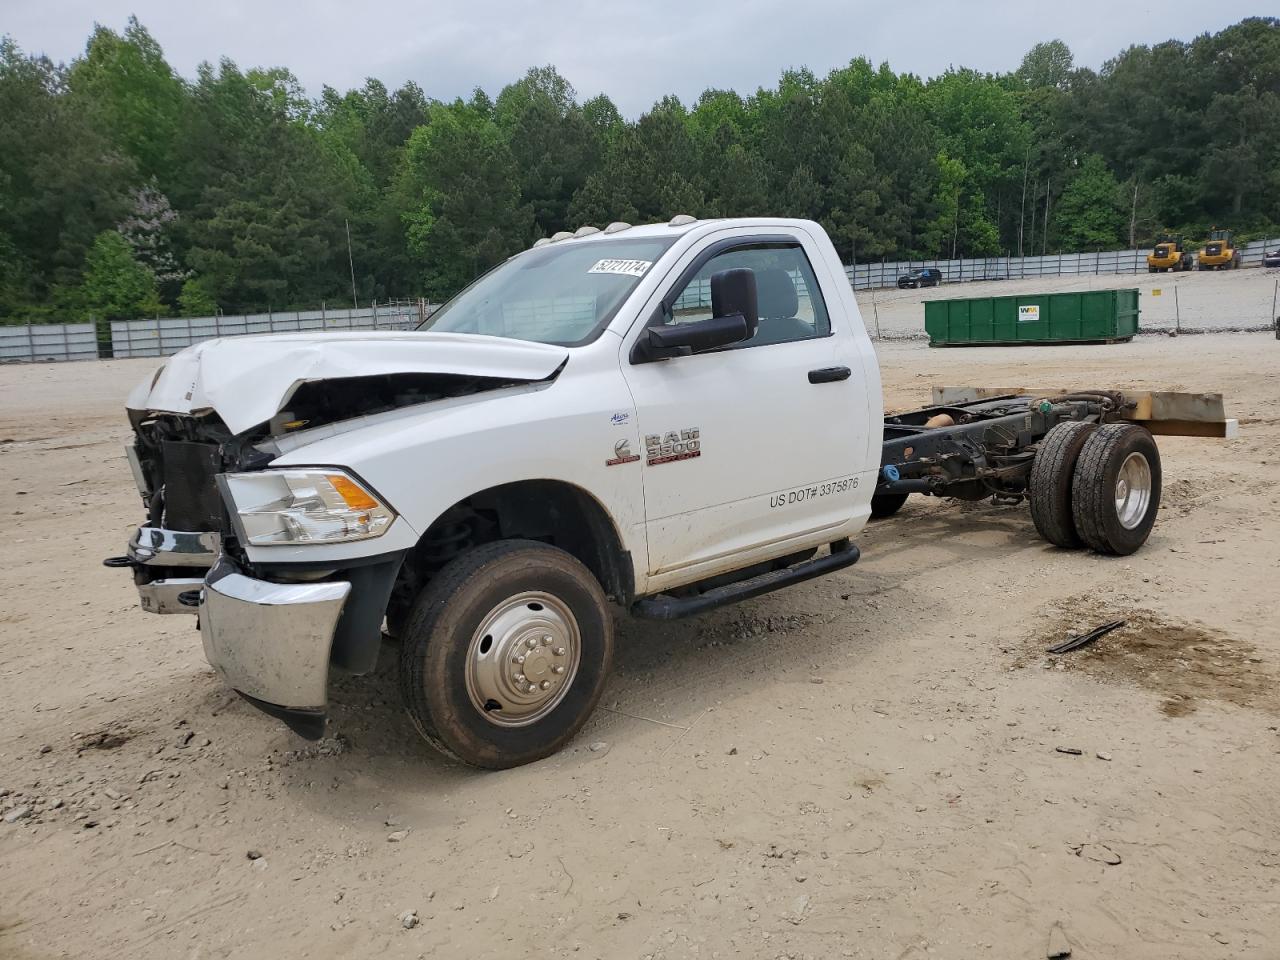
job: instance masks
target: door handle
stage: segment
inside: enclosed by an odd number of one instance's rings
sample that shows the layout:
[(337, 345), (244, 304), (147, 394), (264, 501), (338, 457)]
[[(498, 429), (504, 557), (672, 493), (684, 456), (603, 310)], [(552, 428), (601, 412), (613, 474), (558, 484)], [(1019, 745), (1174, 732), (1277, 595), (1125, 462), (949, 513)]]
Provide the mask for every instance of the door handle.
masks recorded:
[(808, 379), (811, 384), (815, 384), (844, 381), (851, 376), (851, 369), (846, 366), (838, 366), (815, 369), (808, 372)]

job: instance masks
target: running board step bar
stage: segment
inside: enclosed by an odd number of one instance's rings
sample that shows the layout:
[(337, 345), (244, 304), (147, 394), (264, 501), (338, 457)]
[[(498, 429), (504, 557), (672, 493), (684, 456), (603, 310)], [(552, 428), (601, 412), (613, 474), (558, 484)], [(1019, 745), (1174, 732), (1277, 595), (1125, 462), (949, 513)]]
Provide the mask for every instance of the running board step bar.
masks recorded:
[(827, 555), (802, 562), (783, 569), (771, 571), (687, 597), (675, 597), (664, 595), (643, 598), (633, 605), (632, 614), (645, 619), (672, 620), (704, 612), (729, 604), (752, 598), (838, 570), (856, 563), (861, 555), (858, 547), (845, 538), (831, 545), (831, 552)]

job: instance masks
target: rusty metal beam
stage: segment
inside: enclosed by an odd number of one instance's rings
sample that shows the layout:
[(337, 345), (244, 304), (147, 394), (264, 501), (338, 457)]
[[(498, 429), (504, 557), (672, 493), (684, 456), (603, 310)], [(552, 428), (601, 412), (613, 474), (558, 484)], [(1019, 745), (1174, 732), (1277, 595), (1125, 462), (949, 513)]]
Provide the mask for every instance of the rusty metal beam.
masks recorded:
[[(1126, 408), (1120, 414), (1121, 419), (1143, 423), (1154, 435), (1226, 438), (1237, 436), (1237, 421), (1226, 417), (1222, 394), (1128, 389), (1107, 389), (1107, 393), (1121, 393), (1126, 401)], [(1013, 387), (933, 386), (933, 404), (940, 405), (953, 404), (1010, 395), (1051, 396), (1099, 390), (1098, 387), (1059, 386)]]

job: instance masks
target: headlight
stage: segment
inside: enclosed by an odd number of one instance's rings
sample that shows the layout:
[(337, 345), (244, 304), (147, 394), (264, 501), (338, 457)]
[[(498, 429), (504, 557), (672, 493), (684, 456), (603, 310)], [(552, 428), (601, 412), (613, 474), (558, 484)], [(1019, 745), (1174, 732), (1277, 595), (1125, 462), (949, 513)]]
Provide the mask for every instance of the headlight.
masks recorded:
[(231, 507), (238, 516), (242, 534), (249, 544), (259, 545), (351, 541), (381, 536), (390, 526), (396, 514), (348, 474), (338, 469), (287, 469), (223, 475), (224, 491)]

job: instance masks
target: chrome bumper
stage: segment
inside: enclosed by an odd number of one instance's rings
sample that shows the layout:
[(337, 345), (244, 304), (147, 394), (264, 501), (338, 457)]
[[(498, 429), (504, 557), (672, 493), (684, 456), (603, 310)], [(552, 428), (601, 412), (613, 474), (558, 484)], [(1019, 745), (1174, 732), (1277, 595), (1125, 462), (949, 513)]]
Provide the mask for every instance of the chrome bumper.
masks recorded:
[(200, 590), (204, 584), (203, 576), (194, 578), (173, 578), (156, 580), (137, 584), (141, 607), (146, 612), (158, 614), (195, 614), (198, 610), (193, 606), (183, 604), (180, 599), (182, 594)]
[(330, 654), (334, 633), (351, 588), (350, 582), (275, 583), (248, 577), (232, 562), (222, 557), (206, 576), (198, 610), (201, 635), (206, 658), (229, 686), (254, 701), (286, 711), (302, 711), (323, 714), (326, 705)]
[(138, 527), (128, 546), (128, 555), (134, 562), (149, 566), (190, 566), (208, 568), (212, 566), (217, 558), (221, 547), (220, 535), (215, 532), (195, 532), (177, 531), (156, 527)]
[[(221, 545), (219, 533), (176, 531), (155, 527), (143, 526), (136, 530), (128, 545), (127, 556), (141, 575), (137, 579), (140, 604), (144, 611), (157, 614), (196, 614), (196, 607), (180, 603), (180, 594), (201, 590), (204, 571), (211, 567), (219, 554)], [(161, 568), (190, 568), (190, 576), (156, 576)]]

